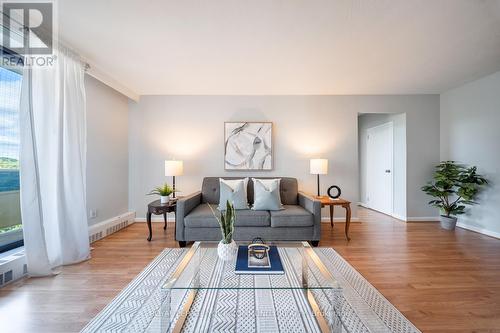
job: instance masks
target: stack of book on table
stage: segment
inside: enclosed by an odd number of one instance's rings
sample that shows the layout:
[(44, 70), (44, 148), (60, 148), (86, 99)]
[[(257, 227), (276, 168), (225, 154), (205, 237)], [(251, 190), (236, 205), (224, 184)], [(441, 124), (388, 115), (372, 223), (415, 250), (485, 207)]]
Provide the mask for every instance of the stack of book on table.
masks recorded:
[(249, 250), (248, 246), (239, 246), (236, 263), (235, 274), (284, 274), (283, 268), (277, 247), (275, 246), (270, 246), (258, 257), (254, 255), (252, 250)]

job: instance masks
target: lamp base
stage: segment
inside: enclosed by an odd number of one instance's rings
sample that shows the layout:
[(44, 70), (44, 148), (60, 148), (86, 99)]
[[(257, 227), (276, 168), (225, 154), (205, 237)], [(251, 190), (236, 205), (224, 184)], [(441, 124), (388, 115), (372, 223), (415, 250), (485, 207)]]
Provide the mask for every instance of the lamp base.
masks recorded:
[(317, 175), (317, 195), (319, 198), (320, 194), (320, 177), (318, 173)]
[(176, 197), (175, 181), (175, 176), (173, 176), (173, 189), (172, 198), (175, 199)]

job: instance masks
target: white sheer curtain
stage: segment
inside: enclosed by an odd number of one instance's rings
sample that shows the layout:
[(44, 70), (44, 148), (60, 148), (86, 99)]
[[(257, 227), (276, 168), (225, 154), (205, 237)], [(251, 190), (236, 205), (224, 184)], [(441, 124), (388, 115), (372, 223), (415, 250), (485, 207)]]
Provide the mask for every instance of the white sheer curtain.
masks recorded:
[(57, 267), (82, 261), (88, 259), (90, 251), (89, 247), (86, 208), (86, 108), (84, 81), (85, 70), (81, 62), (66, 52), (59, 51), (54, 66), (49, 68), (43, 67), (26, 68), (24, 72), (20, 116), (21, 133), (20, 160), (21, 208), (28, 273), (31, 276), (43, 276), (57, 273)]

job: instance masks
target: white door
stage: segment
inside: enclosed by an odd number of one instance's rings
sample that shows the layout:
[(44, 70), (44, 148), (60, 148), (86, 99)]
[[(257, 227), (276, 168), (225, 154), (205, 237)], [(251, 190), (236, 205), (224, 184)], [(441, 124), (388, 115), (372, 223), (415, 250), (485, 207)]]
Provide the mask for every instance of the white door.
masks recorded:
[(367, 134), (367, 201), (369, 208), (376, 210), (389, 215), (393, 213), (393, 123), (390, 122), (385, 124), (368, 129)]

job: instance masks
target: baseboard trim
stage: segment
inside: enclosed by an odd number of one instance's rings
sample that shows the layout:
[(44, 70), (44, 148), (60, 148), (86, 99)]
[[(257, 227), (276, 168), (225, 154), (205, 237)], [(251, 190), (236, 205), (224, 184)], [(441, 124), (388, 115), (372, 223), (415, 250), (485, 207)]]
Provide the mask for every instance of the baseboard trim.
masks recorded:
[(366, 203), (361, 202), (357, 202), (358, 206), (360, 206), (378, 213), (381, 214), (397, 219), (404, 222), (408, 222), (408, 218), (404, 216), (401, 216), (397, 214), (393, 213), (388, 214), (374, 209), (369, 207)]
[[(158, 217), (152, 217), (151, 220), (152, 223), (164, 223), (164, 218), (160, 216)], [(143, 223), (147, 222), (146, 218), (142, 217), (140, 218), (135, 218), (135, 222), (142, 223)], [(167, 217), (167, 223), (175, 223), (175, 218), (173, 217)]]
[[(340, 222), (344, 222), (346, 221), (345, 217), (334, 217), (333, 220), (334, 223)], [(328, 216), (324, 216), (321, 218), (321, 222), (324, 223), (330, 223), (330, 217)], [(351, 217), (351, 222), (360, 222), (360, 219), (357, 217)]]
[[(397, 214), (391, 213), (393, 214), (386, 214), (386, 215), (390, 216), (399, 220), (406, 222), (434, 222), (439, 221), (439, 217), (438, 216), (430, 217), (408, 217), (400, 216)], [(369, 209), (373, 210), (374, 209), (370, 208), (367, 204), (362, 202), (358, 202), (358, 205), (363, 207)], [(375, 210), (373, 211), (375, 211), (382, 214), (386, 213), (379, 212)]]
[(500, 233), (491, 231), (486, 229), (472, 226), (465, 224), (461, 222), (457, 222), (457, 227), (478, 233), (484, 235), (498, 239), (500, 239)]
[(437, 222), (439, 221), (439, 217), (409, 217), (405, 220), (408, 222)]
[(395, 213), (389, 215), (394, 218), (404, 222), (408, 222), (408, 218), (403, 216), (401, 216), (397, 214), (393, 214)]
[(89, 227), (89, 242), (92, 243), (96, 241), (104, 238), (132, 224), (135, 222), (135, 212), (128, 212), (123, 214), (122, 214), (90, 226)]

